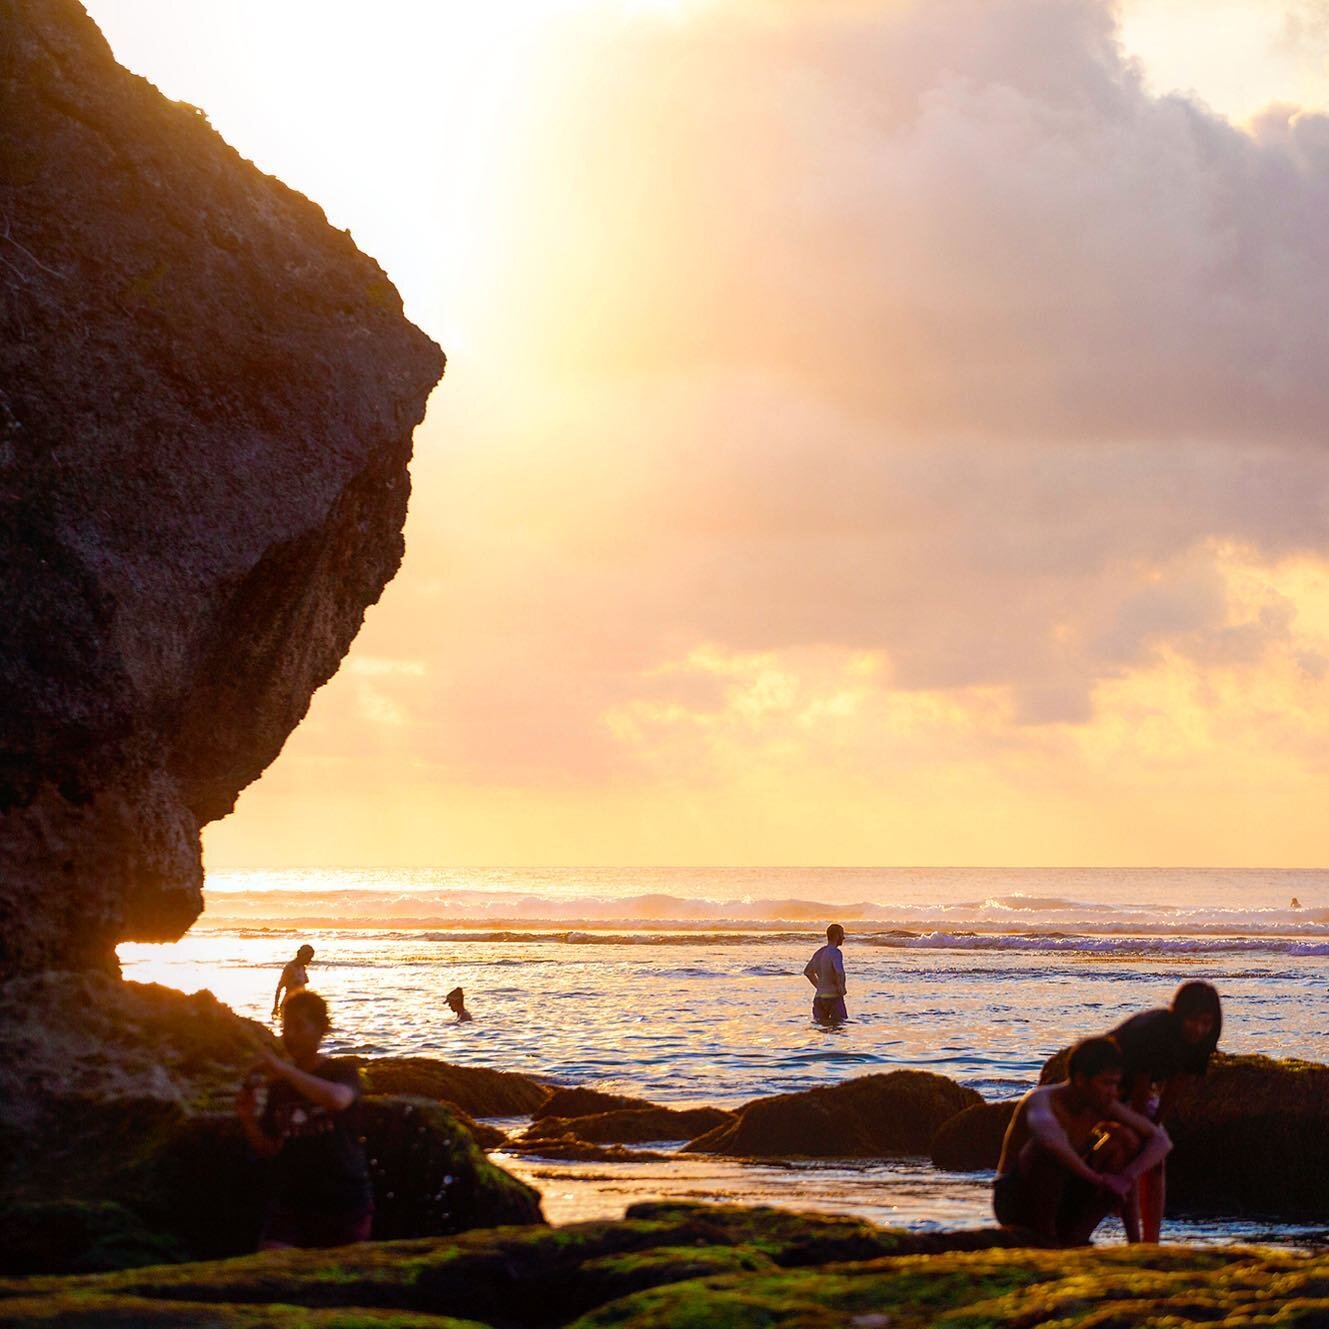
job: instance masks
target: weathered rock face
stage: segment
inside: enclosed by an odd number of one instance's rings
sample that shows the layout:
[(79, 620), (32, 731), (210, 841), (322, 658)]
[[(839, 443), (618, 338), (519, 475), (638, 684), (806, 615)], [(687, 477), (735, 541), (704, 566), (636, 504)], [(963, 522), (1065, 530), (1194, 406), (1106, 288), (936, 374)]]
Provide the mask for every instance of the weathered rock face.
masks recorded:
[(169, 101), (120, 66), (76, 0), (0, 0), (0, 284), (0, 921), (0, 975), (27, 969), (112, 966), (118, 939), (174, 939), (201, 912), (200, 826), (221, 816), (272, 760), (342, 656), (401, 559), (412, 432), (444, 364), (439, 348), (407, 322), (387, 276), (308, 200), (260, 172), (226, 145), (196, 109)]

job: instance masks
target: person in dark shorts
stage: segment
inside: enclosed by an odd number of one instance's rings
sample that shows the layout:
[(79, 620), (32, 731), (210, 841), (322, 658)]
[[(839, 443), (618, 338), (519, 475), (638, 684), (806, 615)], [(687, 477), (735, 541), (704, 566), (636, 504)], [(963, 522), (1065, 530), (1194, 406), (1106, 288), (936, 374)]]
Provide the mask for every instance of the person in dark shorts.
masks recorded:
[(1115, 1043), (1107, 1038), (1090, 1038), (1076, 1045), (1070, 1056), (1068, 1080), (1033, 1089), (1019, 1102), (1004, 1138), (993, 1194), (994, 1213), (1001, 1226), (1027, 1229), (1049, 1244), (1068, 1246), (1087, 1244), (1105, 1215), (1119, 1209), (1138, 1177), (1161, 1161), (1172, 1145), (1163, 1128), (1120, 1101), (1122, 1057)]
[(847, 989), (841, 948), (845, 935), (843, 926), (833, 923), (826, 929), (827, 943), (814, 953), (803, 972), (816, 989), (812, 1007), (812, 1015), (815, 1022), (824, 1025), (835, 1025), (848, 1018), (844, 998)]
[(274, 996), (272, 1018), (277, 1018), (281, 1012), (284, 992), (287, 997), (308, 986), (307, 964), (313, 959), (315, 952), (312, 946), (305, 944), (298, 949), (295, 957), (283, 967)]
[[(1191, 981), (1179, 987), (1169, 1008), (1142, 1012), (1120, 1024), (1108, 1034), (1120, 1047), (1123, 1059), (1122, 1098), (1138, 1113), (1164, 1123), (1204, 1075), (1222, 1033), (1222, 1012), (1219, 994), (1209, 982)], [(1140, 1176), (1138, 1186), (1123, 1214), (1129, 1240), (1155, 1243), (1159, 1240), (1165, 1202), (1165, 1167), (1161, 1164)]]
[[(246, 1078), (235, 1103), (248, 1142), (259, 1156), (274, 1159), (276, 1186), (260, 1240), (260, 1249), (337, 1246), (368, 1240), (373, 1220), (372, 1190), (359, 1125), (360, 1078), (354, 1062), (323, 1057), (318, 1048), (329, 1026), (326, 1002), (308, 988), (291, 994), (284, 1003), (282, 1039), (291, 1061), (267, 1051)], [(260, 1109), (258, 1094), (266, 1084), (266, 1101)]]

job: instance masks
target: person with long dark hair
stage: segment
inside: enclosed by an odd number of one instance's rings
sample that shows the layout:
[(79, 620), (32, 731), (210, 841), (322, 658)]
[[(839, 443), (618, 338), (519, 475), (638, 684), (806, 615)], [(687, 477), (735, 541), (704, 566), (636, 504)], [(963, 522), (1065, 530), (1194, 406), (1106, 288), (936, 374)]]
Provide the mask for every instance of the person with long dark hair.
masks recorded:
[[(1218, 991), (1208, 982), (1192, 981), (1180, 985), (1169, 1007), (1146, 1011), (1130, 1018), (1109, 1032), (1123, 1054), (1122, 1097), (1136, 1112), (1163, 1124), (1206, 1072), (1222, 1032), (1222, 1010)], [(1139, 1177), (1133, 1199), (1122, 1211), (1129, 1240), (1156, 1243), (1160, 1235), (1165, 1202), (1165, 1168), (1162, 1162)]]

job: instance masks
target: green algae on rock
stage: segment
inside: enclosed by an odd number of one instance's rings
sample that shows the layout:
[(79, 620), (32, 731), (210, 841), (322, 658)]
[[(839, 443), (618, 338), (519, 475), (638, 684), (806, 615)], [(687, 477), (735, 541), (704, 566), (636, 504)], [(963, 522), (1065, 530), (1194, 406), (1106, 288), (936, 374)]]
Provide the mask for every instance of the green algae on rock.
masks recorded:
[(572, 1139), (593, 1144), (625, 1144), (677, 1140), (691, 1140), (732, 1121), (734, 1113), (715, 1108), (673, 1109), (653, 1105), (649, 1108), (621, 1109), (572, 1117), (548, 1116), (537, 1117), (517, 1142), (524, 1147), (552, 1140)]
[(75, 1278), (0, 1279), (0, 1325), (35, 1322), (73, 1326), (145, 1325), (292, 1326), (398, 1325), (403, 1329), (458, 1329), (458, 1320), (509, 1329), (751, 1329), (880, 1329), (969, 1329), (1054, 1324), (1064, 1329), (1180, 1329), (1193, 1324), (1308, 1326), (1329, 1324), (1329, 1257), (1271, 1250), (1143, 1247), (1051, 1251), (1015, 1247), (1009, 1232), (904, 1234), (843, 1218), (701, 1205), (657, 1205), (617, 1223), (584, 1223), (562, 1228), (498, 1228), (458, 1236), (316, 1251), (269, 1252), (226, 1261)]

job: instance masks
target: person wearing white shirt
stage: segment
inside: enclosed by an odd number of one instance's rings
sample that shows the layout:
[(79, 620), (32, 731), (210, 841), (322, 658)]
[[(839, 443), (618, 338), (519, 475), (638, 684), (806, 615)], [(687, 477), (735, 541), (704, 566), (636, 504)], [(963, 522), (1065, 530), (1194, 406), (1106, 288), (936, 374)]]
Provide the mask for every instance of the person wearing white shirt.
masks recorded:
[(840, 948), (845, 936), (844, 929), (838, 923), (827, 927), (827, 944), (816, 951), (803, 971), (816, 990), (812, 1010), (813, 1018), (819, 1025), (836, 1025), (847, 1018), (845, 1002), (846, 985), (843, 959)]

